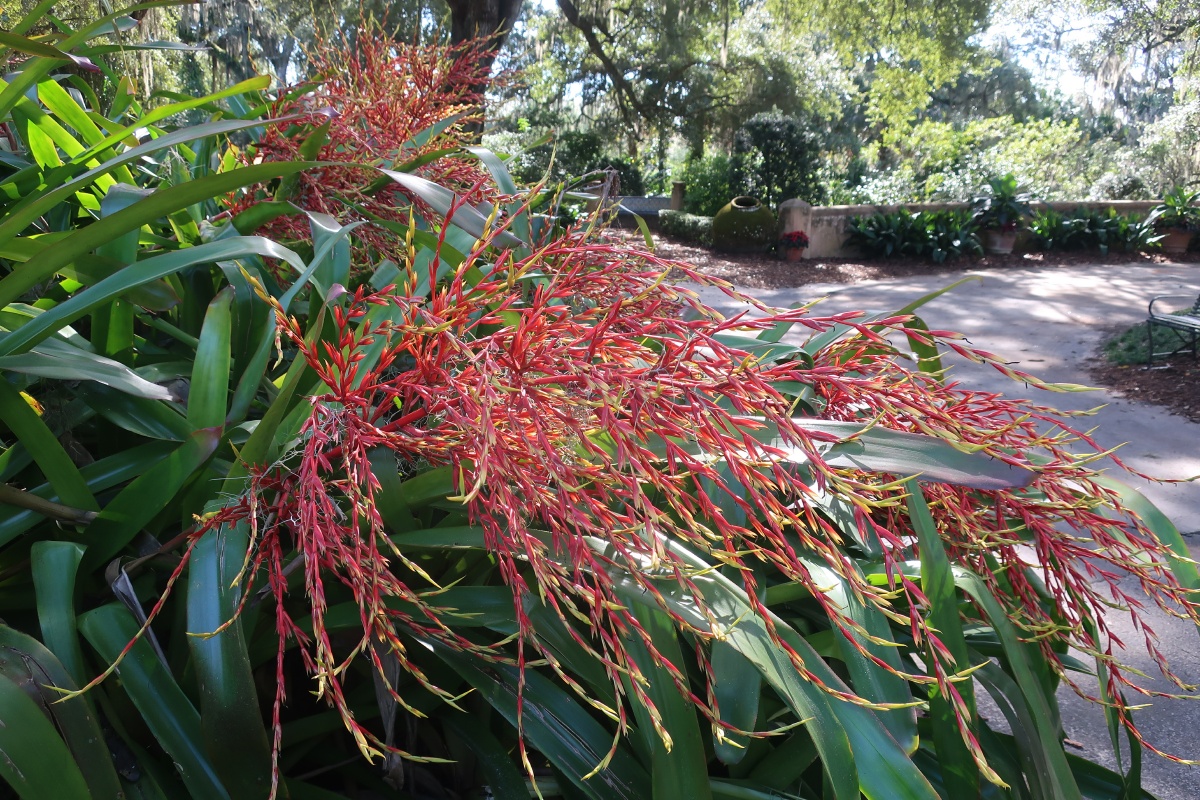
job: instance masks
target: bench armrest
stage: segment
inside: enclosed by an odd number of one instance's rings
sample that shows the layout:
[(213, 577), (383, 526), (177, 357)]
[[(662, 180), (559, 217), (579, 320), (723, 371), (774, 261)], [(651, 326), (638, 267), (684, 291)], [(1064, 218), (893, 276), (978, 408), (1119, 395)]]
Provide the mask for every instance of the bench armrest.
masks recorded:
[(1149, 316), (1153, 317), (1156, 316), (1154, 309), (1154, 304), (1160, 300), (1174, 298), (1185, 298), (1200, 301), (1200, 298), (1194, 298), (1193, 295), (1175, 294), (1168, 294), (1154, 297), (1150, 300), (1148, 308)]

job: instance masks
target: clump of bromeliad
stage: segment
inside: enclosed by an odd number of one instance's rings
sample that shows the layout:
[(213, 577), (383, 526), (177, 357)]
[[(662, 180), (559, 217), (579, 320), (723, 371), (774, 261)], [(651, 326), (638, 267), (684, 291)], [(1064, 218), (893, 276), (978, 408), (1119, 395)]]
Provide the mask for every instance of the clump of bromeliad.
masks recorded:
[[(201, 521), (192, 541), (222, 526), (246, 525), (253, 541), (240, 580), (244, 599), (263, 587), (273, 599), (279, 644), (274, 712), (278, 754), (286, 648), (295, 643), (308, 672), (367, 754), (404, 753), (350, 713), (346, 692), (350, 661), (364, 657), (382, 677), (395, 662), (426, 690), (453, 702), (411, 656), (415, 644), (527, 669), (533, 661), (553, 669), (569, 687), (584, 691), (532, 629), (529, 602), (548, 607), (612, 682), (613, 705), (590, 699), (626, 733), (630, 701), (648, 708), (660, 735), (667, 736), (632, 650), (636, 642), (716, 728), (725, 726), (713, 695), (706, 644), (728, 632), (685, 549), (734, 576), (756, 617), (802, 678), (841, 699), (877, 706), (818, 671), (785, 641), (763, 599), (769, 584), (806, 586), (832, 626), (867, 660), (947, 698), (968, 748), (985, 776), (996, 780), (974, 736), (962, 681), (976, 665), (956, 659), (930, 614), (930, 601), (911, 568), (932, 530), (952, 565), (975, 575), (1019, 631), (1061, 676), (1067, 647), (1092, 655), (1104, 666), (1103, 694), (1137, 735), (1120, 697), (1127, 691), (1155, 694), (1132, 681), (1107, 622), (1114, 608), (1136, 617), (1140, 604), (1118, 582), (1129, 574), (1168, 612), (1199, 620), (1193, 595), (1170, 570), (1174, 555), (1093, 468), (1096, 444), (1049, 408), (948, 385), (939, 374), (906, 368), (891, 337), (906, 336), (925, 357), (938, 346), (1033, 383), (954, 333), (926, 330), (906, 314), (867, 321), (860, 315), (770, 310), (683, 265), (607, 239), (592, 225), (513, 245), (509, 239), (527, 206), (492, 222), (462, 259), (436, 251), (421, 260), (400, 226), (446, 223), (363, 163), (311, 172), (290, 190), (302, 207), (368, 223), (354, 233), (364, 255), (386, 252), (400, 267), (394, 286), (356, 289), (329, 301), (334, 335), (313, 338), (303, 321), (276, 309), (284, 340), (322, 381), (292, 450), (272, 465), (254, 465), (247, 491)], [(456, 627), (457, 612), (438, 603), (444, 588), (384, 518), (379, 463), (398, 465), (405, 477), (448, 468), (454, 493), (447, 501), (464, 509), (511, 593), (518, 633), (510, 640), (488, 644)], [(325, 64), (327, 88), (279, 111), (308, 113), (329, 99), (343, 104), (333, 121), (313, 120), (304, 137), (273, 130), (256, 149), (254, 158), (345, 160), (372, 114), (392, 139), (362, 149), (401, 151), (415, 130), (382, 124), (416, 101), (361, 89), (403, 75), (395, 48), (372, 49), (368, 39), (363, 60)], [(837, 575), (860, 604), (880, 612), (924, 654), (924, 670), (879, 656), (847, 608), (831, 600), (814, 564)], [(663, 655), (629, 606), (630, 591), (663, 610), (694, 643), (699, 672), (711, 683), (702, 693)], [(499, 197), (482, 172), (460, 157), (441, 162), (425, 150), (424, 176), (459, 189), (458, 203)], [(326, 623), (328, 587), (351, 595), (362, 623), (352, 642), (334, 638)], [(750, 313), (727, 319), (678, 286), (678, 278), (715, 285), (746, 303)], [(442, 59), (446, 74), (428, 73), (431, 87), (471, 84), (467, 62)], [(929, 441), (975, 465), (957, 472), (920, 459)], [(871, 459), (872, 439), (883, 431), (908, 459)], [(874, 552), (883, 583), (868, 581), (858, 565), (864, 547)], [(805, 349), (773, 344), (792, 326), (812, 333)], [(276, 235), (304, 238), (295, 217), (281, 217)], [(476, 99), (469, 92), (442, 99), (455, 109)], [(1147, 629), (1147, 649), (1174, 680)], [(978, 599), (966, 599), (970, 617), (986, 616)], [(664, 588), (691, 604), (685, 615)], [(306, 611), (297, 617), (293, 601), (303, 592)], [(387, 677), (394, 702), (408, 705)], [(249, 194), (239, 211), (265, 198)], [(843, 456), (861, 444), (862, 460)]]
[[(684, 616), (662, 603), (679, 628), (704, 643), (721, 633), (693, 570), (670, 546), (675, 542), (733, 570), (757, 614), (773, 630), (760, 575), (808, 586), (834, 627), (852, 634), (861, 628), (827, 598), (809, 565), (814, 558), (845, 581), (859, 601), (901, 622), (930, 655), (926, 674), (902, 673), (907, 680), (936, 684), (960, 714), (959, 725), (977, 761), (990, 777), (957, 687), (969, 665), (957, 663), (929, 618), (927, 598), (903, 563), (922, 555), (907, 497), (915, 488), (905, 475), (865, 471), (825, 457), (846, 436), (816, 420), (931, 437), (1010, 469), (1008, 478), (923, 483), (931, 519), (952, 563), (978, 576), (1019, 629), (1061, 674), (1063, 644), (1094, 656), (1107, 666), (1105, 697), (1152, 692), (1131, 682), (1105, 620), (1114, 607), (1135, 616), (1141, 601), (1122, 590), (1119, 577), (1132, 574), (1160, 607), (1195, 620), (1198, 607), (1168, 567), (1173, 556), (1072, 447), (1095, 444), (1048, 408), (963, 389), (901, 365), (887, 336), (901, 333), (1031, 381), (953, 334), (910, 327), (907, 315), (865, 322), (856, 313), (821, 317), (806, 309), (725, 318), (664, 278), (668, 271), (704, 283), (695, 270), (575, 229), (520, 254), (494, 246), (493, 230), (430, 297), (410, 296), (417, 274), (381, 291), (357, 290), (334, 307), (334, 343), (311, 345), (299, 320), (280, 314), (284, 334), (324, 384), (300, 432), (298, 448), (284, 460), (256, 470), (248, 492), (205, 521), (201, 531), (245, 522), (254, 532), (244, 591), (265, 580), (275, 598), (281, 667), (287, 640), (298, 641), (305, 665), (368, 754), (395, 749), (345, 711), (345, 662), (358, 654), (381, 671), (391, 657), (429, 690), (450, 701), (407, 656), (414, 641), (523, 668), (533, 658), (562, 669), (530, 628), (526, 602), (548, 605), (610, 677), (615, 694), (652, 707), (628, 643), (633, 637), (664, 663), (616, 584), (631, 584), (654, 599), (668, 581), (694, 600), (695, 614)], [(456, 491), (512, 592), (519, 632), (513, 648), (481, 644), (457, 631), (438, 601), (439, 587), (388, 528), (379, 508), (380, 481), (371, 454), (382, 447), (411, 471), (448, 466)], [(829, 496), (849, 507), (860, 531), (878, 544), (886, 585), (868, 583), (847, 554), (847, 534), (826, 512)], [(809, 356), (763, 357), (728, 335), (776, 330), (797, 325), (828, 341)], [(361, 638), (349, 653), (331, 639), (324, 622), (325, 588), (331, 581), (349, 590), (361, 613)], [(305, 626), (288, 611), (286, 568), (298, 552), (311, 611)], [(785, 647), (800, 675), (842, 698), (868, 703), (823, 681), (793, 649)], [(680, 680), (679, 688), (718, 726), (719, 710)], [(625, 730), (625, 704), (609, 710)], [(276, 725), (285, 689), (279, 680)], [(1147, 630), (1149, 652), (1162, 660)]]

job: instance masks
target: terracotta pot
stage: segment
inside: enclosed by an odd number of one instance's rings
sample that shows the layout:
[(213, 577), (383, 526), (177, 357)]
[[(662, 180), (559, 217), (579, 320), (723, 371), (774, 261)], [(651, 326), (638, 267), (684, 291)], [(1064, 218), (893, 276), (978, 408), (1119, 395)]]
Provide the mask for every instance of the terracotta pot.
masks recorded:
[(984, 243), (985, 251), (990, 254), (1011, 254), (1016, 240), (1017, 234), (1017, 230), (997, 230), (993, 229), (984, 231)]
[(1163, 252), (1170, 255), (1183, 255), (1188, 249), (1193, 236), (1193, 232), (1185, 228), (1171, 228), (1166, 230), (1164, 237), (1160, 242)]
[(805, 248), (797, 247), (789, 247), (783, 249), (784, 260), (788, 262), (797, 262), (804, 259), (804, 254)]

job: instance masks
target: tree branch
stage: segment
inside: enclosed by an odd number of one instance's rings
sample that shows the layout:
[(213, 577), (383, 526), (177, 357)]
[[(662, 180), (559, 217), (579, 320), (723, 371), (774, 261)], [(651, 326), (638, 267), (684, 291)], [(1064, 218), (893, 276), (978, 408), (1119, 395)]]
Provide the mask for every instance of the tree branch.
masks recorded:
[[(635, 89), (605, 50), (596, 33), (596, 24), (591, 18), (581, 15), (573, 0), (558, 0), (558, 5), (566, 20), (582, 34), (588, 46), (589, 51), (600, 61), (608, 78), (612, 81), (619, 94), (626, 97), (630, 106), (645, 119), (650, 120), (655, 119), (654, 109), (647, 106), (638, 95)], [(626, 110), (622, 108), (622, 114), (628, 122), (632, 123)]]

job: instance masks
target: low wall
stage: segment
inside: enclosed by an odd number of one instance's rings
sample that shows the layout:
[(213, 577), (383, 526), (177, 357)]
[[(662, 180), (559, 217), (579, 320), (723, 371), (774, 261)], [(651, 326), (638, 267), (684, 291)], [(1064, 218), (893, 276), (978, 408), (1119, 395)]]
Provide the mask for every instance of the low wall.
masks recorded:
[[(805, 257), (814, 258), (850, 258), (859, 255), (857, 251), (844, 245), (850, 218), (868, 216), (878, 213), (893, 213), (903, 208), (911, 212), (970, 209), (970, 204), (965, 202), (939, 203), (922, 203), (891, 205), (859, 205), (815, 207), (801, 200), (789, 200), (781, 204), (779, 211), (780, 233), (804, 230), (811, 241)], [(1069, 214), (1079, 208), (1102, 211), (1111, 208), (1120, 214), (1146, 215), (1159, 201), (1124, 201), (1035, 202), (1030, 205), (1035, 211), (1050, 209)]]

